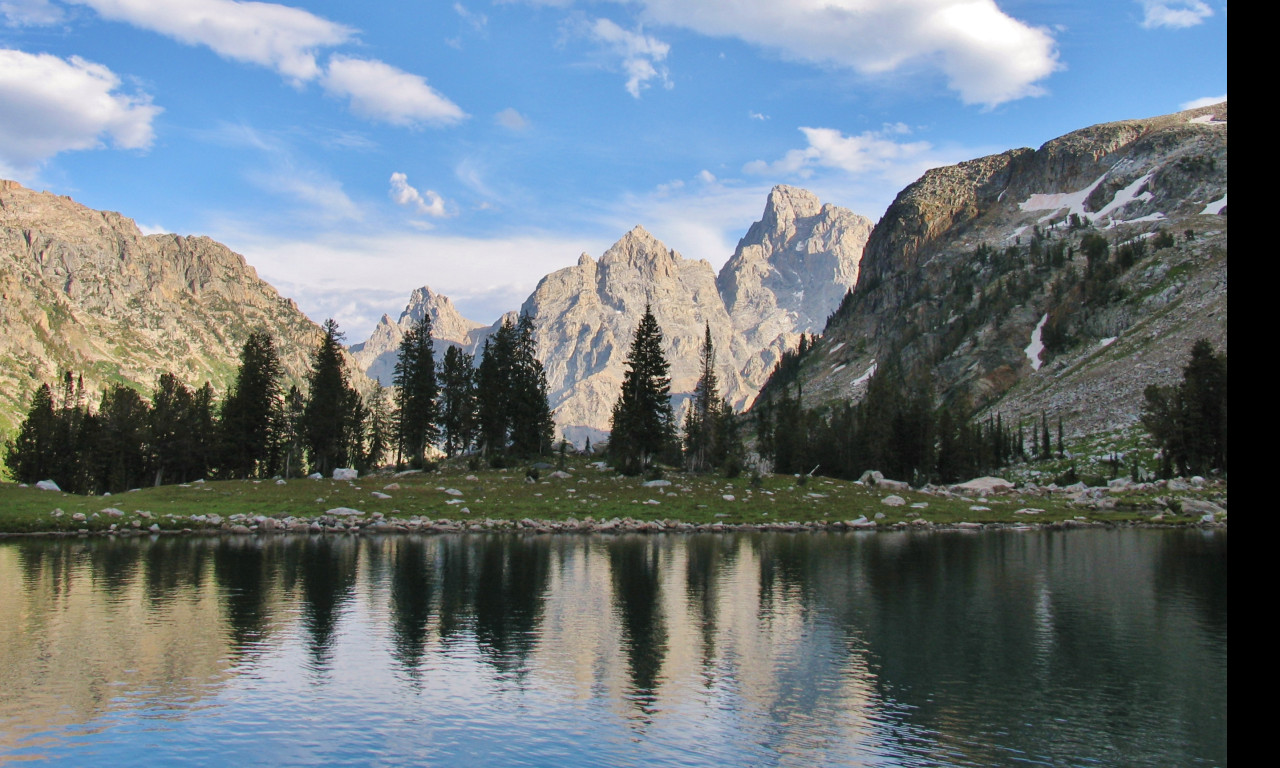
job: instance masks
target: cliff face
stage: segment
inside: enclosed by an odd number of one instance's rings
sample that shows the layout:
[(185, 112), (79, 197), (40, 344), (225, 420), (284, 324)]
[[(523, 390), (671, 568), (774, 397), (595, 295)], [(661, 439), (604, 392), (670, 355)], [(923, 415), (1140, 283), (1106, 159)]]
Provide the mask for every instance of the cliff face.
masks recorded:
[(771, 192), (761, 220), (753, 224), (717, 277), (717, 287), (741, 344), (743, 357), (738, 360), (739, 372), (752, 389), (759, 389), (784, 350), (796, 348), (801, 333), (818, 333), (825, 325), (827, 318), (857, 281), (860, 260), (873, 224), (869, 219), (830, 204), (824, 205), (811, 192), (780, 185)]
[[(931, 370), (944, 395), (1012, 413), (1059, 413), (1083, 430), (1122, 426), (1137, 419), (1143, 386), (1175, 380), (1193, 340), (1204, 335), (1221, 348), (1226, 346), (1227, 154), (1227, 107), (1225, 103), (1171, 115), (1092, 126), (1050, 141), (1038, 150), (1019, 149), (930, 171), (899, 194), (868, 240), (858, 285), (803, 364), (806, 397), (829, 401), (860, 397), (866, 372), (878, 363)], [(1105, 241), (1106, 255), (1086, 256), (1086, 245)]]
[[(749, 405), (783, 351), (795, 346), (801, 333), (817, 333), (857, 279), (858, 265), (871, 225), (869, 220), (837, 206), (825, 205), (806, 190), (780, 186), (771, 191), (762, 218), (751, 227), (717, 277), (708, 262), (687, 260), (639, 226), (630, 231), (597, 260), (583, 253), (576, 264), (545, 276), (519, 311), (532, 315), (537, 331), (538, 352), (546, 370), (554, 416), (563, 433), (580, 445), (586, 436), (598, 441), (607, 434), (612, 407), (619, 393), (626, 354), (647, 302), (663, 331), (677, 409), (696, 385), (705, 326), (711, 327), (721, 391), (739, 410)], [(477, 353), (502, 320), (486, 328), (460, 317), (447, 298), (424, 287), (415, 291), (397, 322), (385, 316), (368, 340), (350, 349), (370, 375), (390, 384), (397, 347), (412, 319), (430, 313), (435, 340)]]
[[(121, 381), (149, 393), (160, 373), (170, 371), (195, 388), (209, 380), (221, 394), (234, 377), (242, 344), (252, 330), (266, 329), (273, 335), (287, 377), (300, 383), (323, 332), (295, 306), (260, 278), (241, 256), (209, 238), (141, 234), (134, 222), (116, 213), (91, 210), (65, 197), (29, 190), (12, 181), (0, 181), (0, 326), (0, 431), (11, 432), (24, 415), (35, 387), (56, 381), (66, 369), (83, 375), (91, 391)], [(364, 375), (352, 370), (359, 385)]]

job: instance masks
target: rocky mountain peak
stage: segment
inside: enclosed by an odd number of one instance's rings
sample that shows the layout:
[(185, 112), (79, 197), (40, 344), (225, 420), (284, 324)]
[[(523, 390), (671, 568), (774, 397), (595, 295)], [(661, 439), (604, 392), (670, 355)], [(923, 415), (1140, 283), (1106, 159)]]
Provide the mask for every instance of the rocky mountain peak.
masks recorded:
[(790, 229), (796, 220), (819, 215), (822, 210), (822, 205), (816, 195), (806, 190), (786, 185), (777, 185), (771, 191), (767, 199), (765, 210), (760, 223), (766, 228), (776, 232)]

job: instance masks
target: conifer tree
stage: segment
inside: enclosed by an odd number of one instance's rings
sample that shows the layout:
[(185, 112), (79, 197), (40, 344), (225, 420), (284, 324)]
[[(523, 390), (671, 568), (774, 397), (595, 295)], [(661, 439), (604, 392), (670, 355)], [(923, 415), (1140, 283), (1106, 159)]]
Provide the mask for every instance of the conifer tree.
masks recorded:
[(715, 370), (715, 354), (710, 329), (707, 322), (701, 356), (700, 374), (684, 422), (684, 457), (686, 469), (692, 472), (704, 472), (719, 464), (722, 445), (718, 434), (723, 422), (721, 411), (724, 404), (718, 392), (718, 380)]
[(478, 436), (480, 448), (492, 460), (506, 453), (512, 426), (511, 397), (511, 385), (515, 363), (516, 333), (515, 326), (508, 318), (485, 343), (481, 362), (476, 373)]
[(543, 365), (536, 355), (533, 320), (526, 314), (522, 314), (517, 324), (512, 371), (510, 406), (511, 410), (511, 450), (518, 455), (530, 456), (548, 453), (551, 449), (554, 436), (554, 424), (548, 401), (548, 386)]
[(59, 426), (51, 388), (45, 383), (37, 389), (32, 399), (32, 405), (21, 425), (17, 436), (6, 444), (5, 463), (14, 478), (20, 482), (33, 483), (50, 478), (60, 484), (65, 484), (67, 479), (56, 477), (58, 460), (55, 451)]
[(313, 357), (312, 368), (308, 375), (309, 393), (303, 413), (303, 438), (309, 453), (313, 470), (327, 476), (336, 468), (345, 466), (349, 462), (347, 437), (351, 412), (350, 387), (343, 364), (341, 341), (343, 337), (335, 320), (329, 319), (323, 325), (324, 335)]
[(414, 466), (423, 466), (427, 447), (435, 443), (439, 436), (437, 399), (439, 395), (434, 357), (431, 318), (425, 313), (406, 333), (399, 347), (393, 382), (397, 389), (397, 447), (400, 454), (407, 457)]
[(469, 448), (474, 438), (476, 419), (475, 371), (473, 365), (473, 357), (451, 345), (446, 351), (440, 367), (440, 424), (445, 454), (451, 457)]
[(281, 367), (272, 338), (267, 332), (262, 330), (250, 333), (242, 348), (240, 365), (235, 382), (223, 405), (220, 425), (223, 456), (221, 464), (224, 471), (233, 477), (271, 476), (277, 467), (272, 466), (281, 406)]
[(652, 313), (650, 306), (646, 305), (645, 311), (637, 327), (628, 356), (620, 395), (613, 408), (611, 422), (610, 451), (619, 470), (627, 474), (635, 475), (645, 470), (653, 460), (665, 453), (674, 441), (674, 420), (670, 399), (669, 365), (662, 352), (662, 333)]
[(365, 462), (369, 468), (376, 468), (382, 465), (386, 460), (392, 433), (392, 420), (387, 398), (387, 389), (376, 383), (375, 387), (370, 394), (366, 404), (366, 411), (368, 418), (368, 433)]

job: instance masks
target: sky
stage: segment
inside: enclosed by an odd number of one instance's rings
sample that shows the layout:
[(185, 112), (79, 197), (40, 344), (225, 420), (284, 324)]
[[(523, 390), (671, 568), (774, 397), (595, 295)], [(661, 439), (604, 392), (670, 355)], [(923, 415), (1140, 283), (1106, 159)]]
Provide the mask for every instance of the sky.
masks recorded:
[(1212, 0), (459, 0), (241, 2), (237, 0), (0, 0), (0, 176), (134, 218), (143, 231), (209, 236), (228, 245), (316, 321), (335, 317), (351, 343), (366, 339), (383, 312), (397, 317), (413, 288), (425, 285), (452, 298), (464, 316), (487, 323), (521, 304), (544, 274), (575, 264), (581, 252), (597, 257), (637, 223), (687, 258), (723, 265), (777, 183), (805, 187), (826, 201), (878, 220), (898, 191), (929, 168), (1026, 146), (1099, 122), (1159, 115), (1227, 99), (1227, 7)]

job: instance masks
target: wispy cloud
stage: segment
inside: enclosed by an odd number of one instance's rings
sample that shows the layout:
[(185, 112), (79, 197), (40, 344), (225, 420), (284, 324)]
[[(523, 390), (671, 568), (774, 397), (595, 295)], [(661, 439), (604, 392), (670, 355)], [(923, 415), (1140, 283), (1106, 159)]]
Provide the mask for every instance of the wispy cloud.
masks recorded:
[(0, 0), (0, 17), (4, 17), (5, 25), (14, 27), (37, 26), (44, 26), (58, 23), (64, 20), (65, 16), (63, 9), (51, 3), (47, 0)]
[(513, 131), (523, 131), (529, 127), (529, 122), (527, 118), (519, 112), (513, 108), (507, 108), (502, 110), (495, 115), (495, 123), (502, 127), (506, 128)]
[(390, 187), (389, 194), (396, 203), (412, 210), (416, 213), (437, 218), (447, 216), (444, 199), (433, 190), (426, 190), (425, 194), (412, 186), (408, 182), (406, 173), (396, 172), (390, 176)]
[(447, 125), (459, 122), (467, 116), (458, 106), (431, 87), (419, 76), (398, 69), (378, 60), (352, 58), (335, 54), (330, 59), (322, 81), (324, 89), (335, 96), (349, 98), (352, 111), (367, 118), (400, 126), (435, 125)]
[(902, 142), (890, 137), (899, 133), (895, 124), (886, 131), (875, 132), (869, 131), (853, 136), (846, 136), (837, 129), (804, 127), (799, 129), (807, 140), (807, 147), (790, 150), (781, 158), (772, 162), (754, 161), (744, 166), (744, 172), (756, 175), (765, 174), (806, 178), (812, 176), (815, 168), (832, 168), (851, 174), (867, 175), (872, 174), (897, 182), (908, 182), (933, 163), (930, 157), (933, 146), (927, 141)]
[(1227, 101), (1227, 94), (1225, 93), (1219, 96), (1211, 96), (1198, 98), (1182, 103), (1179, 107), (1179, 111), (1194, 109), (1207, 106), (1215, 105)]
[(1198, 25), (1213, 15), (1212, 9), (1201, 0), (1138, 0), (1144, 12), (1142, 28), (1185, 28)]
[(108, 145), (124, 149), (147, 149), (154, 139), (153, 121), (162, 109), (152, 104), (148, 94), (121, 92), (121, 78), (105, 66), (76, 57), (64, 59), (48, 54), (30, 54), (19, 50), (0, 49), (0, 161), (10, 175), (26, 177), (46, 160), (61, 152), (99, 148)]
[(627, 76), (625, 88), (634, 98), (639, 98), (642, 90), (648, 89), (652, 80), (658, 80), (666, 87), (671, 87), (667, 68), (662, 63), (670, 53), (670, 46), (654, 37), (635, 31), (626, 30), (609, 19), (597, 18), (587, 26), (587, 35), (620, 60), (621, 67)]

